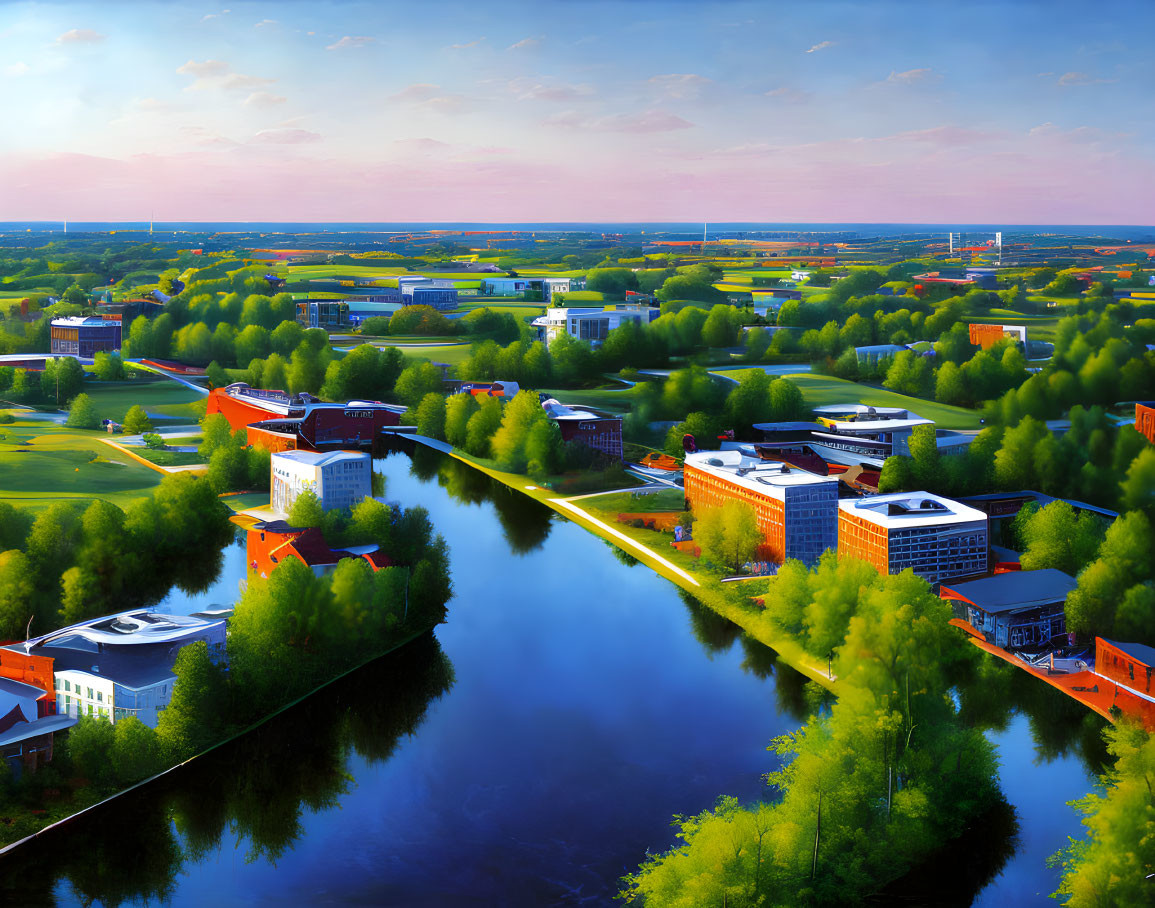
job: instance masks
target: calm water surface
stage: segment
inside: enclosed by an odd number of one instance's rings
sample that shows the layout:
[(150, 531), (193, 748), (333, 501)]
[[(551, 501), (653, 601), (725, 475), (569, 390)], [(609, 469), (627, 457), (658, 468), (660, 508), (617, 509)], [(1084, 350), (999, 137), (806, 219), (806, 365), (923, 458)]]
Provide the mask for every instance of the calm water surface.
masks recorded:
[[(455, 590), (448, 621), (429, 636), (347, 678), (264, 727), (122, 804), (53, 834), (0, 873), (0, 901), (70, 904), (166, 903), (174, 905), (292, 904), (457, 905), (607, 904), (618, 888), (618, 878), (652, 852), (672, 845), (671, 815), (699, 812), (724, 793), (746, 800), (769, 796), (760, 775), (775, 767), (766, 746), (774, 736), (796, 729), (807, 712), (801, 677), (726, 622), (704, 612), (643, 566), (626, 564), (603, 541), (453, 461), (421, 453), (379, 460), (390, 499), (424, 505), (451, 548)], [(1023, 687), (1011, 678), (996, 692), (975, 686), (970, 707), (981, 717), (1004, 712), (1007, 696), (1023, 711), (991, 733), (1002, 753), (1004, 791), (1020, 817), (1017, 841), (997, 830), (991, 883), (955, 886), (951, 902), (989, 905), (1043, 903), (1057, 879), (1043, 861), (1081, 827), (1065, 801), (1088, 791), (1087, 764), (1098, 758), (1094, 725), (1041, 685)], [(243, 542), (225, 549), (221, 577), (199, 596), (174, 593), (161, 606), (171, 611), (191, 611), (232, 602), (245, 569)]]

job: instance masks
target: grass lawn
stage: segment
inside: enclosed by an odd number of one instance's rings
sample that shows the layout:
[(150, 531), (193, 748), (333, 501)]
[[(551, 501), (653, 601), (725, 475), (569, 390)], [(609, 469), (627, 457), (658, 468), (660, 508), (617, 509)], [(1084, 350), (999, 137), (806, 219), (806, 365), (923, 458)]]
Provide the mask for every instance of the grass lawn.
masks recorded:
[(995, 308), (991, 310), (990, 315), (970, 317), (967, 321), (979, 324), (1007, 324), (1022, 325), (1026, 327), (1029, 340), (1052, 341), (1059, 321), (1066, 313), (1042, 315), (1028, 314)]
[(430, 346), (415, 347), (396, 346), (407, 359), (415, 361), (428, 361), (448, 364), (455, 366), (466, 360), (471, 355), (471, 347), (467, 344)]
[(682, 489), (667, 489), (636, 496), (631, 492), (617, 492), (582, 500), (584, 508), (591, 511), (598, 511), (611, 515), (611, 520), (620, 513), (659, 512), (680, 512), (684, 510), (685, 498)]
[(567, 306), (577, 303), (592, 302), (602, 302), (606, 299), (604, 293), (599, 291), (578, 290), (561, 293)]
[(246, 492), (238, 494), (224, 495), (221, 500), (237, 513), (247, 509), (270, 506), (270, 492)]
[(634, 392), (634, 387), (622, 387), (621, 390), (602, 388), (583, 390), (551, 389), (545, 388), (539, 390), (563, 403), (596, 408), (619, 413), (627, 412), (630, 408)]
[(161, 481), (162, 475), (124, 456), (101, 441), (106, 435), (100, 432), (69, 429), (44, 421), (23, 419), (17, 411), (15, 423), (0, 426), (0, 499), (32, 509), (40, 509), (60, 500), (90, 501), (96, 498), (106, 499), (122, 508), (147, 495)]
[(156, 450), (144, 446), (126, 445), (125, 447), (137, 455), (152, 463), (162, 466), (181, 466), (205, 463), (205, 459), (196, 452), (187, 452)]
[[(853, 404), (860, 403), (868, 405), (906, 408), (922, 417), (933, 420), (938, 428), (953, 429), (980, 429), (978, 411), (899, 394), (888, 390), (851, 382), (834, 377), (809, 374), (790, 374), (785, 376), (801, 388), (807, 406), (814, 407), (835, 404)], [(738, 377), (738, 372), (728, 371), (727, 376)]]
[(414, 344), (451, 345), (455, 343), (464, 343), (468, 346), (469, 340), (456, 336), (432, 335), (426, 336), (413, 335), (405, 336), (395, 336), (391, 335), (374, 338), (366, 335), (364, 341), (371, 340), (375, 343), (391, 346)]
[(122, 382), (108, 382), (86, 381), (84, 390), (91, 398), (100, 417), (121, 422), (130, 407), (138, 403), (156, 422), (195, 423), (203, 416), (206, 397), (176, 382), (158, 377), (156, 381), (138, 380)]

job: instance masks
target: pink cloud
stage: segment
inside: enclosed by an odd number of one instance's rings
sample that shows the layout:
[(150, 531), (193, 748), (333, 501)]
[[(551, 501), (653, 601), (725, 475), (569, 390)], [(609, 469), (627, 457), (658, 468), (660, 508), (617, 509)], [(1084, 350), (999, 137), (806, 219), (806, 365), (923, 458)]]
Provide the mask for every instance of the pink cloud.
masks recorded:
[(637, 113), (612, 115), (592, 118), (581, 115), (574, 111), (566, 111), (550, 117), (544, 121), (545, 125), (563, 128), (578, 129), (601, 132), (642, 133), (657, 133), (692, 128), (694, 124), (670, 112), (658, 108)]
[(277, 128), (259, 131), (250, 141), (257, 144), (294, 145), (309, 144), (322, 141), (322, 136), (315, 132), (299, 128)]

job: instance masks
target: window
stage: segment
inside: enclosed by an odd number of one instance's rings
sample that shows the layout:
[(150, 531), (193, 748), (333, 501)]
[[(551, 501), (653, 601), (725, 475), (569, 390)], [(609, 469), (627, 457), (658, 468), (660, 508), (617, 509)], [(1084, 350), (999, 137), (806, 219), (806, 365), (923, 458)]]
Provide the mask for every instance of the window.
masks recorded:
[(86, 694), (88, 699), (93, 699), (93, 688), (89, 687), (85, 690), (87, 690), (87, 694)]
[(65, 679), (64, 684), (64, 688), (63, 688), (66, 692), (70, 692), (71, 690), (71, 686), (69, 681)]
[(96, 693), (96, 700), (100, 702), (103, 702), (103, 694), (99, 689)]

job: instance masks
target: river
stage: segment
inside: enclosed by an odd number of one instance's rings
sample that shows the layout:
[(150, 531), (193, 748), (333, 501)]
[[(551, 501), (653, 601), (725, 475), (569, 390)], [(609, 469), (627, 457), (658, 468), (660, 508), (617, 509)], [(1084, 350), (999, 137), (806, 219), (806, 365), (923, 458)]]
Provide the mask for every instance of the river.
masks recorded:
[[(599, 905), (611, 902), (620, 878), (646, 856), (675, 844), (670, 819), (709, 807), (721, 793), (747, 800), (771, 796), (760, 776), (775, 766), (765, 747), (774, 736), (797, 729), (809, 710), (803, 678), (729, 623), (685, 599), (675, 587), (575, 525), (448, 457), (421, 451), (378, 460), (390, 500), (423, 505), (450, 545), (455, 589), (447, 623), (404, 649), (351, 675), (256, 731), (144, 790), (44, 837), (0, 868), (0, 899), (18, 904), (150, 904)], [(1017, 813), (1019, 829), (977, 830), (981, 845), (943, 861), (975, 865), (974, 880), (943, 880), (956, 904), (1044, 903), (1057, 878), (1044, 859), (1080, 830), (1076, 814), (1062, 803), (1090, 790), (1087, 766), (1102, 758), (1096, 723), (1050, 688), (997, 670), (961, 693), (965, 708), (987, 725), (1001, 752), (1003, 789)], [(225, 549), (220, 576), (197, 596), (173, 592), (159, 609), (188, 612), (233, 601), (246, 565), (241, 541)]]

